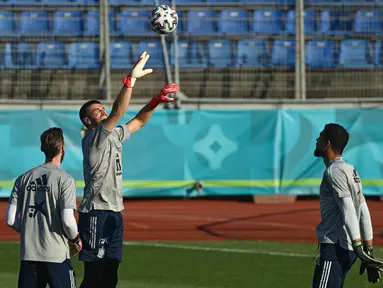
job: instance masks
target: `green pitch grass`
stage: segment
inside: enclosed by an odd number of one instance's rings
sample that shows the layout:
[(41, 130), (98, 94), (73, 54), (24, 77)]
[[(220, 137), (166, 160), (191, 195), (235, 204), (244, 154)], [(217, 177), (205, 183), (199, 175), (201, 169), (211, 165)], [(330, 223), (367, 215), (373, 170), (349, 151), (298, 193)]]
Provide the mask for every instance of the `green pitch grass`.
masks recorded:
[[(232, 241), (228, 242), (138, 242), (128, 243), (124, 248), (124, 261), (120, 266), (118, 287), (141, 288), (251, 288), (255, 287), (274, 288), (306, 288), (311, 287), (312, 274), (315, 265), (316, 245), (300, 244), (290, 244), (263, 242), (241, 242)], [(17, 243), (0, 242), (0, 286), (9, 288), (17, 286), (17, 281), (19, 265), (19, 247)], [(345, 283), (345, 287), (351, 288), (378, 287), (367, 282), (365, 276), (359, 276), (359, 259), (351, 271)], [(72, 262), (75, 268), (78, 287), (81, 282), (83, 271), (81, 262), (74, 258)], [(376, 256), (383, 259), (383, 249), (376, 249)]]

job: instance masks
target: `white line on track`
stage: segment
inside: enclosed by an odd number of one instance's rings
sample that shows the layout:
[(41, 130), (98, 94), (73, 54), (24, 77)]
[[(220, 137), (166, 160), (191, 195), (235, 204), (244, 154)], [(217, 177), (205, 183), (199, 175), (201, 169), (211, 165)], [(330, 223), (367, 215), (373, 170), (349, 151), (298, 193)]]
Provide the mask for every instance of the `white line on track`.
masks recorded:
[(257, 250), (242, 249), (230, 248), (206, 247), (201, 246), (181, 245), (177, 244), (155, 243), (131, 242), (124, 242), (124, 245), (129, 246), (141, 247), (162, 248), (174, 249), (187, 250), (204, 251), (213, 252), (222, 252), (233, 253), (252, 254), (263, 255), (278, 256), (293, 257), (302, 258), (313, 258), (314, 255), (298, 253), (279, 252), (275, 251)]

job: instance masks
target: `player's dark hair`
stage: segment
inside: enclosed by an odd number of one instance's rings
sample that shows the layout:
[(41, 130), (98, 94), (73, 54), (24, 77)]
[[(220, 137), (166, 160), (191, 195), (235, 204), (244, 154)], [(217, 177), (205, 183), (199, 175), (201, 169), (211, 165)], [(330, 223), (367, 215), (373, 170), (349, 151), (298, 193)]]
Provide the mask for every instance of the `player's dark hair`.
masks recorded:
[(338, 154), (342, 154), (344, 149), (346, 146), (348, 142), (349, 138), (349, 134), (346, 129), (342, 126), (338, 124), (334, 123), (328, 123), (330, 124), (326, 124), (323, 133), (324, 138), (329, 141), (330, 141), (331, 145), (333, 151)]
[(83, 120), (87, 115), (87, 108), (92, 105), (95, 104), (100, 104), (102, 103), (97, 100), (90, 100), (88, 101), (81, 106), (79, 113), (80, 120), (85, 124), (83, 121)]
[(61, 128), (56, 127), (52, 127), (42, 133), (40, 138), (41, 142), (41, 150), (45, 155), (47, 160), (51, 160), (61, 152), (61, 149), (64, 144), (64, 138), (63, 133)]

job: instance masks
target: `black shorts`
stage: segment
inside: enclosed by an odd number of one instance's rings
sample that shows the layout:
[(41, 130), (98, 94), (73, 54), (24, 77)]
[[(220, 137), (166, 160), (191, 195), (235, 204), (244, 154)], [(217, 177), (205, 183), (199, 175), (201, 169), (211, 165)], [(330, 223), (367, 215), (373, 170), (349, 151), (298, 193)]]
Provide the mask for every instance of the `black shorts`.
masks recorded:
[(116, 260), (120, 262), (122, 261), (123, 231), (123, 218), (121, 212), (106, 211), (100, 210), (93, 210), (87, 213), (79, 213), (79, 217), (78, 224), (80, 236), (83, 244), (83, 248), (79, 255), (80, 260), (85, 262), (96, 261), (102, 259), (109, 259)]
[(21, 261), (19, 275), (18, 284), (18, 288), (45, 288), (48, 283), (50, 288), (76, 288), (75, 273), (72, 265), (69, 259), (68, 259), (61, 263), (44, 262), (28, 261)]
[(351, 268), (355, 262), (357, 257), (353, 251), (347, 250), (343, 248), (337, 244), (320, 244), (320, 256), (317, 262), (314, 273), (313, 280), (312, 288), (320, 288), (324, 287), (329, 288), (339, 288), (343, 287), (346, 277)]

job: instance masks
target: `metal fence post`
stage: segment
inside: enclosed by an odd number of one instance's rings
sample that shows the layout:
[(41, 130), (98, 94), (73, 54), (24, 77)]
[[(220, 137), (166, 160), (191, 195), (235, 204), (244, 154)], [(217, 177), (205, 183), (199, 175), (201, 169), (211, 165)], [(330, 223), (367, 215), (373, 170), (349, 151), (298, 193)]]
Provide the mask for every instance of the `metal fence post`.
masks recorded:
[(305, 72), (306, 68), (305, 61), (305, 46), (304, 23), (304, 0), (296, 0), (296, 34), (295, 53), (296, 57), (295, 62), (295, 98), (298, 99), (302, 99), (302, 100), (306, 99), (306, 76)]
[(105, 80), (105, 95), (108, 102), (111, 98), (111, 94), (110, 67), (110, 46), (109, 25), (109, 11), (108, 0), (103, 0), (104, 9), (103, 10), (103, 16), (102, 18), (104, 23), (103, 23), (104, 47), (104, 58)]

